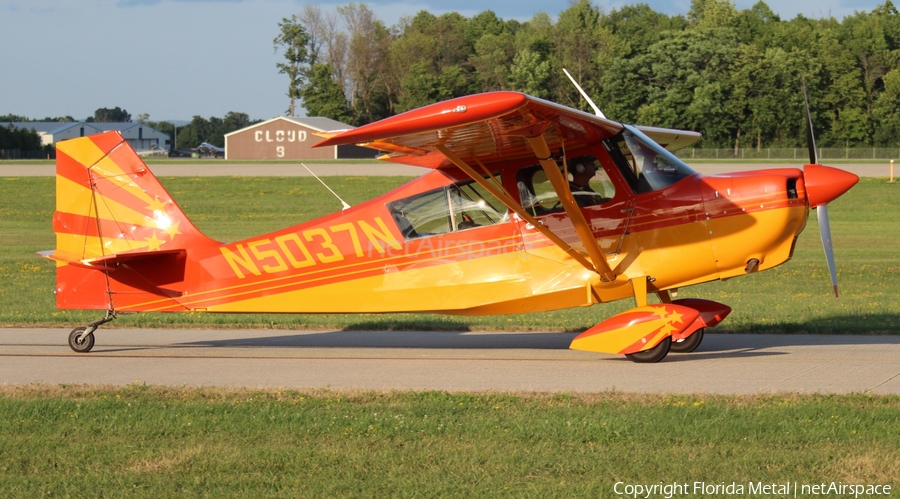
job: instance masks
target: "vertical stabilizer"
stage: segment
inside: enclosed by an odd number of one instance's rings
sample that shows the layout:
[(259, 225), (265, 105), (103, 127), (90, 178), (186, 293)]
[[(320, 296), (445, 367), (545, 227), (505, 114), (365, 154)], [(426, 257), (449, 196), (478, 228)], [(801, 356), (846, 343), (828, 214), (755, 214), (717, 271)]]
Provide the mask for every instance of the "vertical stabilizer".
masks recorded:
[[(56, 203), (53, 226), (57, 241), (55, 250), (39, 254), (57, 261), (57, 305), (63, 308), (112, 309), (117, 285), (110, 280), (129, 280), (131, 287), (140, 289), (142, 293), (167, 295), (167, 291), (158, 288), (164, 283), (176, 283), (183, 272), (186, 251), (189, 246), (209, 241), (190, 221), (120, 133), (112, 131), (104, 133), (60, 142), (57, 146)], [(142, 265), (148, 269), (140, 272), (134, 270)]]
[(57, 146), (56, 203), (53, 225), (57, 238), (57, 252), (87, 261), (127, 253), (182, 249), (192, 238), (203, 237), (186, 216), (132, 148), (118, 132), (114, 131), (61, 142)]

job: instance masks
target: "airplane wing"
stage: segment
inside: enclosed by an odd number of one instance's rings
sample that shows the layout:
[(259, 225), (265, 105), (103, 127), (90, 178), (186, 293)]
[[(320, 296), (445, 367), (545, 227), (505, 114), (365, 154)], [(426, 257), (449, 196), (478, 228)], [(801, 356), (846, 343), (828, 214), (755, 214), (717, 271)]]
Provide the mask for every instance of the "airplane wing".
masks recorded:
[[(456, 167), (461, 169), (516, 213), (587, 268), (599, 274), (603, 281), (613, 281), (616, 277), (603, 255), (552, 154), (593, 144), (620, 133), (624, 128), (622, 124), (527, 95), (514, 92), (492, 92), (462, 97), (427, 106), (348, 131), (332, 134), (315, 147), (355, 144), (388, 152), (383, 159), (404, 164), (437, 169)], [(522, 206), (518, 199), (507, 192), (491, 173), (516, 160), (529, 158), (540, 163), (554, 188), (586, 251), (587, 258), (533, 218)]]
[(319, 143), (316, 147), (355, 144), (387, 152), (382, 159), (403, 164), (432, 168), (447, 168), (456, 166), (435, 148), (439, 145), (448, 148), (464, 161), (471, 163), (476, 159), (486, 165), (534, 156), (522, 132), (537, 124), (544, 123), (555, 124), (547, 133), (548, 146), (557, 150), (565, 143), (567, 149), (594, 142), (616, 134), (623, 129), (620, 124), (550, 102), (516, 92), (492, 92), (457, 98), (423, 107), (354, 129), (335, 134)]
[(669, 129), (645, 126), (637, 126), (638, 129), (659, 144), (668, 150), (673, 152), (683, 148), (688, 147), (698, 142), (702, 138), (701, 134), (697, 132), (673, 129)]
[[(526, 138), (530, 128), (539, 125), (550, 125), (542, 132), (551, 151), (557, 151), (561, 148), (574, 149), (587, 144), (592, 144), (619, 133), (624, 128), (620, 123), (520, 93), (512, 92), (491, 92), (452, 99), (420, 108), (351, 130), (329, 132), (317, 134), (326, 138), (315, 147), (354, 144), (386, 152), (381, 159), (409, 165), (431, 168), (447, 168), (455, 165), (437, 150), (437, 146), (446, 147), (464, 161), (471, 163), (476, 160), (486, 165), (534, 156), (533, 151)], [(649, 127), (638, 128), (662, 145), (673, 151), (700, 141), (701, 135), (695, 132)]]

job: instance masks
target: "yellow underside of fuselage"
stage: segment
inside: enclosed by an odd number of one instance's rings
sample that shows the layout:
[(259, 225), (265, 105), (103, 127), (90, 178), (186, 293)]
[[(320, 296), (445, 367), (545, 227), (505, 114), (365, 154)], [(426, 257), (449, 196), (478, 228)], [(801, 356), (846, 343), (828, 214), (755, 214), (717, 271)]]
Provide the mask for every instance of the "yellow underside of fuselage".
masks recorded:
[(609, 256), (609, 263), (618, 276), (615, 282), (603, 283), (596, 274), (587, 270), (555, 245), (405, 269), (318, 286), (282, 292), (273, 289), (271, 293), (244, 299), (236, 297), (206, 308), (209, 312), (336, 313), (435, 312), (468, 315), (489, 315), (545, 311), (582, 306), (632, 297), (634, 293), (630, 280), (652, 278), (651, 289), (671, 289), (744, 274), (749, 258), (759, 259), (761, 271), (789, 260), (795, 236), (805, 227), (807, 212), (806, 206), (792, 206), (637, 232), (626, 236), (621, 253)]

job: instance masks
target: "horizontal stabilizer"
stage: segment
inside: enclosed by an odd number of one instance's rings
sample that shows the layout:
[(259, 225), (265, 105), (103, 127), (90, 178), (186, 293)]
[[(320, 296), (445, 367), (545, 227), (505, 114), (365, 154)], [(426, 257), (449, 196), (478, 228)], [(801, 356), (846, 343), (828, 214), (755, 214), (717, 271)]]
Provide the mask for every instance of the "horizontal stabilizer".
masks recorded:
[(41, 251), (37, 253), (39, 256), (61, 262), (86, 268), (100, 270), (113, 271), (122, 263), (134, 263), (136, 262), (162, 258), (167, 259), (177, 259), (177, 255), (186, 255), (186, 249), (174, 249), (172, 250), (148, 251), (124, 253), (95, 258), (84, 258), (78, 254), (61, 250), (53, 250)]

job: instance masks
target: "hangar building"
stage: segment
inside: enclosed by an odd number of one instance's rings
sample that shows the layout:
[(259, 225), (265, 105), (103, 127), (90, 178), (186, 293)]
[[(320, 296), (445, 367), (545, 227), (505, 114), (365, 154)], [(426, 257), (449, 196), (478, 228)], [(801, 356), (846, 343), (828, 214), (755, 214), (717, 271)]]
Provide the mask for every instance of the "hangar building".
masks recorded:
[(92, 135), (113, 130), (118, 130), (126, 141), (137, 151), (166, 150), (170, 149), (170, 136), (141, 123), (135, 122), (110, 123), (92, 122), (17, 122), (13, 123), (0, 123), (0, 126), (11, 126), (21, 129), (32, 130), (36, 132), (40, 138), (42, 145), (54, 145), (60, 141), (68, 139)]
[(315, 136), (313, 132), (321, 132), (351, 129), (355, 127), (328, 118), (318, 117), (276, 117), (276, 118), (249, 126), (225, 135), (225, 143), (226, 159), (275, 159), (298, 160), (329, 159), (374, 159), (375, 151), (351, 145), (320, 148), (313, 148), (322, 138)]

